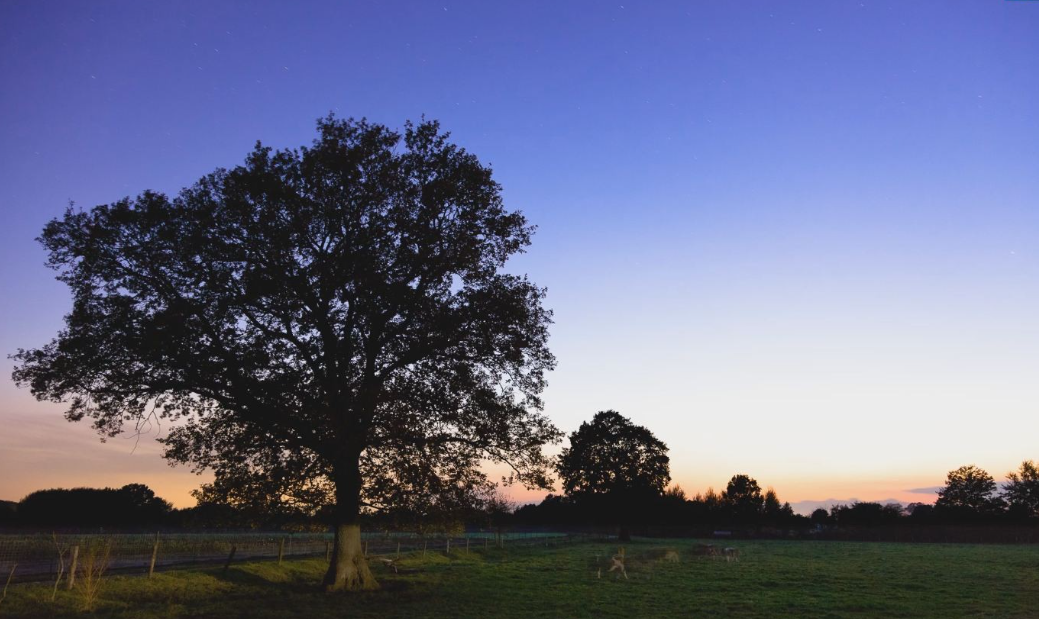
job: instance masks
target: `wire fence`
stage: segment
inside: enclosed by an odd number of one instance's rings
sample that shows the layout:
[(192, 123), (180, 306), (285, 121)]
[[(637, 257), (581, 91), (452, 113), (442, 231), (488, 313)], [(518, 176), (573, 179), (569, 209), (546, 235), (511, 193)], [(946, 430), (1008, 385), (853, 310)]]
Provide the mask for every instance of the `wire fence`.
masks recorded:
[[(13, 573), (13, 581), (45, 580), (55, 578), (61, 572), (75, 571), (75, 563), (80, 553), (103, 546), (107, 548), (109, 570), (125, 573), (149, 574), (160, 570), (206, 563), (230, 563), (246, 560), (281, 560), (294, 557), (331, 557), (333, 537), (331, 533), (163, 533), (152, 534), (126, 533), (102, 534), (0, 534), (0, 582)], [(553, 546), (597, 539), (601, 536), (552, 532), (507, 533), (474, 532), (453, 536), (426, 536), (403, 532), (366, 532), (361, 535), (365, 554), (370, 557), (398, 558), (419, 553), (459, 554), (494, 548)]]

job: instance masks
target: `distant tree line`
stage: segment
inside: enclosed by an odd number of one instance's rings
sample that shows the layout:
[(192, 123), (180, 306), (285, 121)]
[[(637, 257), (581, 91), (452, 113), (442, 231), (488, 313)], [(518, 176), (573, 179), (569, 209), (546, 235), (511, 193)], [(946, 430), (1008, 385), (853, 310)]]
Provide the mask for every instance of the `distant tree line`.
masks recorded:
[(115, 527), (119, 528), (167, 524), (174, 510), (170, 503), (159, 497), (148, 486), (141, 484), (129, 484), (119, 488), (94, 488), (48, 489), (32, 492), (17, 503), (4, 500), (0, 506), (0, 524), (40, 527), (60, 527), (67, 526), (90, 527)]
[[(972, 464), (950, 471), (935, 503), (885, 504), (863, 501), (817, 509), (809, 516), (799, 515), (770, 488), (763, 488), (757, 480), (747, 474), (734, 474), (722, 491), (711, 490), (691, 496), (670, 481), (668, 449), (652, 432), (614, 411), (602, 411), (570, 435), (570, 443), (554, 462), (563, 493), (548, 495), (542, 502), (515, 507), (500, 494), (491, 492), (432, 503), (367, 512), (364, 525), (372, 529), (409, 530), (424, 534), (460, 533), (465, 527), (501, 530), (512, 527), (583, 527), (616, 528), (623, 537), (655, 526), (704, 531), (727, 529), (739, 531), (818, 531), (925, 525), (1039, 525), (1039, 467), (1032, 461), (1023, 462), (1000, 487), (989, 473)], [(246, 493), (250, 501), (227, 502), (227, 492), (213, 493), (208, 485), (193, 493), (198, 505), (178, 510), (143, 484), (131, 484), (118, 488), (49, 489), (33, 492), (18, 502), (0, 501), (0, 526), (141, 528), (148, 527), (245, 529), (324, 530), (334, 521), (330, 513), (290, 508), (280, 501), (258, 501), (259, 493)]]
[(1032, 461), (1024, 461), (1017, 471), (1008, 473), (1001, 490), (991, 475), (973, 464), (950, 471), (935, 503), (887, 504), (868, 502), (833, 505), (829, 510), (818, 509), (808, 517), (795, 514), (789, 503), (781, 502), (773, 488), (763, 491), (758, 481), (745, 474), (734, 475), (721, 493), (712, 490), (690, 497), (678, 486), (666, 487), (670, 480), (667, 447), (646, 428), (638, 426), (614, 411), (601, 412), (570, 435), (570, 447), (562, 451), (556, 468), (563, 487), (563, 495), (550, 495), (539, 504), (524, 505), (515, 511), (514, 520), (519, 524), (543, 526), (618, 525), (623, 536), (629, 527), (665, 526), (709, 529), (808, 529), (918, 525), (972, 525), (1039, 524), (1039, 467)]
[(896, 503), (885, 505), (869, 502), (858, 502), (851, 505), (835, 505), (830, 510), (818, 509), (810, 516), (814, 524), (840, 527), (903, 524), (980, 524), (992, 525), (1005, 524), (1039, 524), (1039, 467), (1032, 461), (1024, 461), (1017, 471), (1009, 472), (1001, 490), (990, 473), (974, 465), (966, 465), (949, 472), (945, 484), (937, 492), (938, 498), (934, 504), (914, 503), (904, 506)]
[(0, 527), (36, 529), (112, 529), (126, 531), (145, 529), (236, 529), (326, 530), (328, 519), (319, 514), (282, 508), (267, 510), (258, 505), (232, 504), (212, 500), (203, 492), (194, 492), (198, 503), (192, 507), (177, 509), (144, 484), (129, 484), (119, 488), (57, 488), (34, 491), (19, 501), (0, 501)]
[[(0, 527), (42, 530), (63, 529), (110, 529), (123, 531), (163, 529), (190, 529), (324, 531), (332, 526), (334, 518), (329, 509), (307, 510), (287, 506), (280, 502), (241, 501), (232, 503), (210, 493), (207, 485), (192, 493), (197, 501), (195, 506), (177, 509), (144, 484), (129, 484), (119, 488), (59, 488), (34, 491), (19, 501), (0, 501)], [(365, 526), (373, 529), (414, 531), (423, 534), (459, 533), (469, 526), (501, 529), (512, 522), (512, 505), (498, 494), (491, 493), (467, 503), (420, 510), (400, 509), (366, 514)]]

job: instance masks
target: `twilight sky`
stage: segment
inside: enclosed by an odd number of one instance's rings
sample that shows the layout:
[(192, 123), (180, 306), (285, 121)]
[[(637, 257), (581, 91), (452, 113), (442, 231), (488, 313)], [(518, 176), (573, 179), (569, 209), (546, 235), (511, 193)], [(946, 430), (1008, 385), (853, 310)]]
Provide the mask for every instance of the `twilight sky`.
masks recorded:
[[(257, 139), (276, 148), (309, 144), (319, 115), (364, 116), (396, 127), (423, 114), (440, 120), (459, 143), (493, 165), (510, 208), (522, 209), (539, 229), (530, 252), (512, 265), (547, 287), (556, 318), (551, 345), (560, 362), (546, 394), (547, 412), (568, 433), (600, 409), (613, 408), (651, 429), (671, 447), (672, 477), (690, 492), (722, 487), (733, 473), (747, 472), (791, 502), (839, 499), (927, 501), (952, 467), (975, 462), (998, 477), (1039, 453), (1039, 2), (997, 0), (653, 2), (184, 2), (168, 3), (7, 1), (0, 10), (0, 353), (42, 345), (58, 331), (70, 297), (47, 269), (34, 236), (72, 200), (84, 208), (150, 189), (173, 193), (216, 167), (238, 165)], [(151, 438), (99, 441), (87, 425), (64, 422), (60, 406), (40, 403), (10, 382), (11, 361), (0, 360), (0, 498), (16, 500), (37, 487), (146, 483), (181, 507), (199, 478), (163, 463)]]

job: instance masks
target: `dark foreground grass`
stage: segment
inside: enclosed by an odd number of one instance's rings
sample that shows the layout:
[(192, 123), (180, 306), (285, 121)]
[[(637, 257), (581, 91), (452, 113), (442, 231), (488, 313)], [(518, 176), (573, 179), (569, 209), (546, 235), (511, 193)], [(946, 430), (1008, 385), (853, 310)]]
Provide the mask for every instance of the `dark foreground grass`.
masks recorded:
[[(692, 540), (638, 542), (627, 545), (629, 580), (596, 576), (596, 557), (614, 553), (616, 546), (584, 544), (553, 548), (405, 558), (397, 575), (374, 566), (383, 588), (371, 593), (325, 595), (316, 589), (325, 564), (319, 560), (247, 563), (232, 567), (225, 575), (220, 568), (165, 572), (150, 579), (135, 577), (109, 577), (104, 583), (96, 609), (90, 614), (80, 612), (81, 593), (60, 591), (56, 602), (50, 602), (51, 588), (47, 584), (13, 585), (0, 608), (0, 617), (59, 617), (90, 616), (119, 618), (230, 617), (473, 618), (502, 618), (711, 617), (759, 618), (932, 617), (1039, 618), (1039, 546), (931, 545), (818, 542), (733, 542), (743, 553), (740, 563), (691, 556)], [(651, 557), (665, 547), (680, 551), (679, 564), (655, 561)]]

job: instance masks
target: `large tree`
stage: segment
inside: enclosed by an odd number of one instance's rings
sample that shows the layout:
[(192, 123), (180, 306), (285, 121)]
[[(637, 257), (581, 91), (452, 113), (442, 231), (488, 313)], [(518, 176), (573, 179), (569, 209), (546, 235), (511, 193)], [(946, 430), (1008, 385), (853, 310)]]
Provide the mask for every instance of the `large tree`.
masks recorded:
[(556, 466), (564, 491), (575, 502), (602, 512), (597, 515), (621, 523), (621, 538), (628, 538), (627, 525), (640, 514), (652, 510), (670, 482), (668, 448), (646, 428), (633, 423), (615, 410), (599, 411), (591, 421), (583, 423), (569, 438), (569, 446), (561, 451)]
[(164, 442), (167, 458), (216, 473), (210, 494), (263, 494), (277, 501), (334, 505), (335, 544), (325, 584), (330, 590), (376, 587), (361, 551), (359, 517), (365, 510), (407, 504), (428, 507), (467, 500), (489, 485), (480, 468), (486, 460), (506, 463), (527, 486), (549, 487), (541, 446), (561, 436), (542, 413), (540, 395), (554, 360), (547, 347), (550, 312), (543, 307), (544, 291), (524, 277), (504, 272), (505, 261), (529, 245), (533, 229), (521, 213), (504, 209), (499, 185), (475, 156), (449, 142), (435, 122), (408, 123), (402, 134), (370, 122), (329, 118), (318, 121), (319, 135), (310, 147), (276, 151), (258, 144), (242, 166), (214, 172), (172, 198), (154, 191), (86, 211), (71, 210), (47, 225), (40, 239), (60, 280), (70, 287), (74, 304), (55, 340), (39, 349), (18, 351), (14, 379), (42, 400), (68, 402), (68, 420), (91, 419), (96, 430), (107, 436), (152, 417), (173, 421)]

